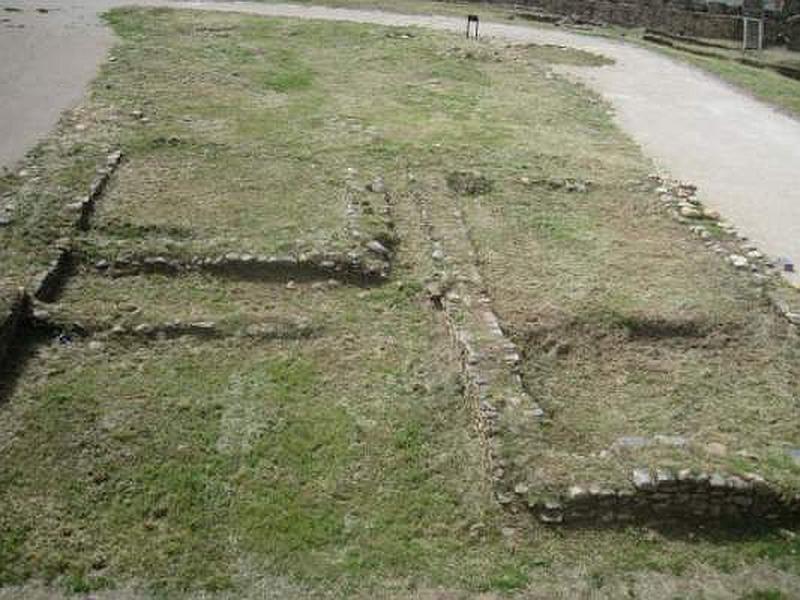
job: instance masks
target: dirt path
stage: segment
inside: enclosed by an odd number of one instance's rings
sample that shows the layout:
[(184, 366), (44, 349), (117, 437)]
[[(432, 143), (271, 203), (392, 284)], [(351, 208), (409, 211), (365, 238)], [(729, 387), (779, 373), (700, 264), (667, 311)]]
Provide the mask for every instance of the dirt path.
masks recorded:
[[(482, 34), (516, 41), (567, 45), (609, 56), (617, 62), (613, 66), (569, 71), (603, 94), (615, 107), (618, 120), (656, 164), (671, 175), (697, 184), (707, 205), (718, 210), (769, 255), (800, 259), (800, 122), (685, 64), (643, 49), (615, 41), (561, 31), (503, 24), (483, 23)], [(77, 100), (112, 40), (98, 24), (96, 12), (114, 6), (132, 3), (128, 0), (75, 0), (71, 3), (43, 0), (38, 5), (60, 9), (43, 16), (26, 7), (24, 14), (9, 14), (14, 21), (33, 23), (24, 29), (2, 28), (0, 52), (6, 59), (0, 66), (0, 165), (10, 165), (54, 124), (59, 112)], [(442, 30), (463, 30), (463, 20), (449, 17), (401, 15), (361, 10), (240, 2), (178, 2), (166, 0), (138, 0), (136, 4), (176, 6), (277, 16), (365, 22), (385, 25), (422, 26)]]

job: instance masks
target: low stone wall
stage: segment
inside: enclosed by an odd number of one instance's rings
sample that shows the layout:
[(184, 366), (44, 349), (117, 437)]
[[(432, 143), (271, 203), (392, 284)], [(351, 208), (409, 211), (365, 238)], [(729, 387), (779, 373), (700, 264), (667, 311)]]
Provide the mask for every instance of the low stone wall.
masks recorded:
[(343, 254), (320, 254), (292, 256), (263, 256), (244, 253), (229, 253), (217, 256), (195, 256), (188, 259), (161, 256), (147, 257), (133, 256), (111, 260), (102, 260), (95, 263), (95, 268), (112, 276), (118, 276), (153, 273), (169, 275), (195, 271), (209, 272), (219, 276), (233, 276), (248, 279), (285, 282), (333, 279), (358, 285), (380, 284), (388, 280), (391, 273), (391, 252), (378, 241), (368, 242), (362, 251)]
[[(700, 38), (709, 38), (742, 40), (742, 30), (740, 8), (721, 3), (685, 2), (645, 0), (640, 1), (622, 0), (522, 0), (515, 2), (504, 0), (487, 0), (491, 3), (521, 7), (525, 9), (561, 15), (579, 23), (619, 25), (629, 27), (649, 27), (675, 34)], [(776, 15), (765, 14), (765, 42), (771, 44), (777, 41), (781, 26)]]
[(75, 203), (68, 205), (68, 209), (77, 211), (79, 215), (75, 226), (80, 230), (85, 231), (89, 229), (91, 218), (94, 212), (97, 201), (101, 198), (107, 187), (110, 181), (112, 176), (121, 163), (124, 154), (118, 150), (108, 155), (106, 162), (106, 166), (98, 171), (97, 175), (91, 184), (87, 195), (82, 199)]
[(777, 523), (796, 519), (800, 512), (800, 495), (787, 496), (757, 475), (728, 476), (718, 473), (694, 473), (688, 469), (677, 472), (642, 468), (632, 471), (629, 487), (615, 490), (604, 489), (594, 486), (574, 486), (562, 497), (551, 501), (534, 504), (531, 508), (544, 522), (582, 525), (671, 520), (692, 521), (722, 521), (743, 522), (750, 519)]

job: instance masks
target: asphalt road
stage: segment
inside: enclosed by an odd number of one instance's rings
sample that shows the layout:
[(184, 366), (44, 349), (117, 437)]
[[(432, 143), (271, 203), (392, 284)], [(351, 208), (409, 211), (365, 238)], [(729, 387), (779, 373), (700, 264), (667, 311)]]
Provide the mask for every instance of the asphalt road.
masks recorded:
[[(617, 61), (613, 66), (586, 69), (572, 68), (568, 71), (604, 95), (613, 104), (618, 122), (665, 174), (699, 185), (702, 200), (734, 224), (770, 256), (785, 256), (800, 262), (800, 122), (694, 68), (650, 51), (617, 41), (556, 30), (485, 22), (481, 27), (482, 34), (523, 42), (560, 44), (603, 54)], [(0, 166), (10, 167), (54, 126), (60, 112), (77, 102), (114, 40), (102, 25), (97, 14), (113, 6), (132, 4), (131, 0), (0, 0), (0, 27)], [(449, 17), (399, 15), (380, 12), (293, 5), (238, 2), (178, 2), (166, 0), (135, 0), (135, 4), (175, 6), (281, 16), (364, 22), (387, 25), (415, 25), (444, 30), (463, 31), (463, 20)], [(4, 12), (7, 6), (18, 6), (24, 12)], [(35, 11), (39, 7), (51, 10), (45, 14)]]

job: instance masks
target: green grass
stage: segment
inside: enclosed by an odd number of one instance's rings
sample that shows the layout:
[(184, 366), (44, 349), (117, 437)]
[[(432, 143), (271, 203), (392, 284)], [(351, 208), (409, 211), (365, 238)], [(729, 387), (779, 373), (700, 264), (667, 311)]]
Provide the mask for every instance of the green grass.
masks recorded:
[[(553, 61), (597, 64), (597, 57), (547, 48), (465, 43), (456, 36), (411, 30), (159, 10), (117, 10), (108, 16), (121, 40), (77, 116), (93, 125), (74, 134), (74, 151), (57, 149), (70, 120), (42, 147), (43, 157), (59, 157), (59, 173), (23, 183), (30, 215), (40, 210), (43, 237), (61, 235), (43, 190), (85, 189), (100, 151), (118, 143), (128, 156), (104, 198), (84, 247), (93, 258), (133, 247), (147, 254), (347, 247), (346, 200), (374, 198), (363, 187), (377, 176), (385, 178), (400, 238), (391, 283), (366, 289), (314, 281), (287, 285), (208, 275), (105, 277), (85, 265), (78, 269), (51, 314), (100, 328), (199, 320), (221, 324), (217, 338), (97, 335), (31, 342), (15, 388), (0, 409), (0, 597), (48, 597), (94, 591), (117, 597), (277, 597), (504, 597), (698, 597), (714, 591), (791, 594), (798, 584), (797, 540), (790, 531), (557, 530), (500, 510), (492, 495), (447, 329), (423, 298), (430, 251), (411, 196), (421, 192), (442, 211), (463, 208), (482, 259), (481, 266), (503, 320), (530, 353), (526, 364), (531, 382), (552, 393), (547, 402), (565, 404), (556, 427), (579, 423), (593, 439), (562, 442), (571, 449), (600, 446), (617, 433), (609, 415), (599, 415), (590, 392), (596, 388), (639, 428), (671, 423), (654, 401), (685, 402), (665, 379), (651, 381), (641, 350), (664, 352), (698, 403), (725, 379), (739, 394), (735, 412), (708, 402), (701, 413), (674, 416), (690, 431), (723, 416), (726, 436), (794, 436), (795, 415), (787, 407), (796, 346), (765, 312), (756, 294), (655, 209), (651, 193), (638, 191), (649, 167), (634, 145), (614, 128), (606, 106), (584, 89), (545, 75)], [(657, 318), (691, 321), (762, 345), (710, 355), (705, 350), (620, 340), (620, 332)], [(527, 333), (544, 323), (566, 342), (573, 320), (579, 321), (570, 353), (543, 357)], [(263, 338), (243, 334), (251, 324), (309, 324), (312, 336)], [(492, 183), (476, 195), (458, 196), (447, 187), (449, 174), (476, 171)], [(529, 183), (544, 178), (591, 179), (589, 193), (570, 193)], [(778, 421), (761, 431), (750, 418), (753, 412)], [(574, 464), (538, 454), (543, 469)], [(368, 214), (360, 225), (370, 236), (382, 226)], [(25, 266), (32, 255), (9, 245), (8, 253)], [(766, 467), (784, 475), (792, 469), (779, 461)], [(633, 399), (645, 396), (650, 403), (632, 413)], [(544, 474), (559, 482), (565, 471)]]

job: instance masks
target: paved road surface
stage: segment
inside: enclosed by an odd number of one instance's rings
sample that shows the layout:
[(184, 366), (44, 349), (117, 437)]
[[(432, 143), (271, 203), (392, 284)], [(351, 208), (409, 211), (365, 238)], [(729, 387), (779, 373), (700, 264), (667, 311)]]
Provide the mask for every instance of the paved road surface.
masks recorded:
[[(612, 101), (619, 122), (661, 169), (675, 177), (698, 184), (704, 202), (719, 211), (770, 256), (788, 256), (800, 264), (800, 122), (691, 67), (652, 52), (620, 42), (549, 29), (482, 23), (482, 34), (516, 41), (561, 44), (604, 54), (617, 62), (609, 67), (569, 70)], [(24, 8), (24, 13), (0, 13), (0, 18), (10, 18), (12, 23), (0, 23), (0, 155), (0, 165), (10, 166), (53, 126), (60, 111), (76, 102), (113, 40), (97, 19), (97, 13), (112, 6), (130, 4), (134, 0), (0, 0), (0, 7), (17, 6)], [(135, 0), (135, 4), (153, 4), (282, 16), (365, 22), (388, 25), (418, 25), (443, 30), (463, 30), (463, 20), (448, 17), (399, 15), (370, 11), (242, 2), (178, 2), (167, 0)], [(34, 7), (58, 9), (46, 14), (35, 13)]]

